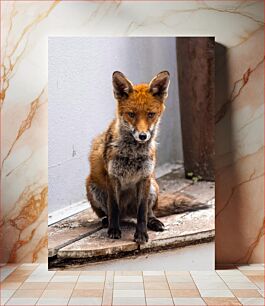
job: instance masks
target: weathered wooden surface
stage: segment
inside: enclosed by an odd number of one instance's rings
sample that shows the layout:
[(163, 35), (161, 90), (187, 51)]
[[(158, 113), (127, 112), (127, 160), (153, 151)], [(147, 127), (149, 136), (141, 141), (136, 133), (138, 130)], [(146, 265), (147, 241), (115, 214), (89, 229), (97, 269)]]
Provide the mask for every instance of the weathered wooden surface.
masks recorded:
[(54, 225), (49, 227), (48, 234), (48, 256), (51, 257), (56, 255), (58, 250), (63, 247), (97, 231), (102, 228), (100, 219), (99, 221), (96, 216), (90, 208), (86, 210), (68, 218), (59, 222)]
[(200, 176), (206, 180), (214, 180), (214, 157), (215, 135), (215, 93), (214, 89), (215, 81), (214, 70), (215, 58), (214, 38), (203, 37), (190, 38), (186, 37), (177, 38), (177, 51), (178, 65), (179, 87), (181, 122), (184, 160), (184, 164), (186, 175), (191, 172), (195, 176)]
[(210, 182), (199, 182), (192, 184), (192, 181), (184, 178), (184, 172), (183, 168), (179, 168), (160, 178), (159, 182), (161, 193), (166, 192), (172, 193), (177, 192), (184, 193), (193, 197), (200, 202), (209, 204), (209, 208), (192, 212), (168, 216), (159, 219), (165, 224), (165, 232), (159, 232), (148, 231), (149, 237), (148, 243), (140, 246), (136, 244), (133, 240), (135, 229), (135, 220), (129, 220), (122, 222), (121, 226), (122, 232), (122, 238), (118, 240), (112, 240), (107, 237), (107, 229), (102, 227), (101, 222), (92, 211), (90, 208), (73, 216), (59, 222), (49, 227), (49, 257), (57, 256), (58, 260), (71, 259), (83, 259), (95, 261), (103, 257), (110, 258), (120, 254), (121, 256), (137, 250), (139, 252), (153, 251), (159, 249), (164, 249), (186, 245), (208, 240), (214, 237), (214, 183)]
[(191, 180), (185, 179), (184, 175), (184, 171), (183, 167), (181, 167), (165, 175), (158, 179), (158, 181), (160, 189), (160, 193), (167, 192), (167, 193), (176, 192), (182, 190), (186, 187), (191, 185)]
[(165, 232), (158, 232), (148, 231), (149, 237), (148, 243), (139, 246), (133, 242), (133, 238), (135, 230), (135, 225), (122, 225), (122, 239), (118, 240), (112, 240), (107, 237), (107, 229), (102, 229), (93, 234), (75, 242), (63, 248), (58, 251), (58, 256), (62, 258), (89, 258), (94, 259), (99, 256), (101, 257), (115, 255), (119, 252), (123, 252), (124, 253), (139, 249), (140, 250), (155, 249), (165, 247), (183, 245), (195, 243), (199, 240), (208, 239), (214, 236), (214, 207), (211, 208), (190, 213), (186, 213), (160, 218), (160, 219), (165, 225)]

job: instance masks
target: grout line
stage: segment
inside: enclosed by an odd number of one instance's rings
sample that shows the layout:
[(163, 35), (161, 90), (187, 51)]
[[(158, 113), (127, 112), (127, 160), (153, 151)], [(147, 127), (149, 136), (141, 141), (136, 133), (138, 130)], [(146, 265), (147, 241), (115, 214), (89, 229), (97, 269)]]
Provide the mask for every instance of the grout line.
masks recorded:
[(144, 275), (142, 270), (141, 272), (143, 284), (144, 292), (145, 305), (147, 305), (146, 288), (145, 290), (145, 288)]
[(164, 276), (165, 274), (166, 281), (168, 285), (169, 290), (173, 305), (175, 305), (173, 296), (171, 290), (168, 280), (167, 275), (165, 272), (165, 270), (163, 270), (164, 272)]
[(75, 284), (73, 288), (71, 289), (71, 293), (68, 299), (67, 304), (68, 306), (70, 301), (70, 300), (72, 297), (72, 295), (78, 281), (79, 277), (81, 273), (79, 273), (76, 282), (75, 280)]
[[(105, 271), (104, 276), (105, 276), (104, 279), (104, 283), (103, 290), (101, 298), (101, 305), (103, 305), (103, 301), (105, 290), (106, 281), (107, 275), (107, 271)], [(113, 290), (111, 291), (113, 292)], [(113, 293), (111, 294), (113, 295)]]
[[(113, 299), (114, 285), (114, 275), (115, 275), (113, 271), (112, 276), (112, 282), (111, 297), (111, 306), (113, 303)], [(104, 285), (103, 296), (104, 298), (105, 287)], [(106, 279), (105, 277), (105, 281), (106, 283)], [(102, 298), (102, 302), (103, 304), (103, 300)], [(107, 273), (106, 276), (107, 278)]]

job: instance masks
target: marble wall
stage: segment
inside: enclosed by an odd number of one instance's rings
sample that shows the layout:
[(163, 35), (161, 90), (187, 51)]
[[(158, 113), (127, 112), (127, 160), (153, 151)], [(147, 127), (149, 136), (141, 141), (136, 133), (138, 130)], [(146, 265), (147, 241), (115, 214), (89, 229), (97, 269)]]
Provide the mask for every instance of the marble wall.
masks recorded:
[(217, 67), (218, 82), (217, 87), (216, 139), (216, 202), (216, 261), (220, 263), (225, 262), (263, 262), (264, 219), (263, 202), (263, 183), (264, 177), (263, 152), (264, 148), (263, 125), (264, 114), (263, 105), (264, 54), (263, 35), (264, 28), (263, 1), (162, 1), (156, 1), (1, 1), (1, 113), (2, 117), (1, 158), (1, 249), (1, 262), (43, 262), (47, 260), (47, 102), (47, 48), (48, 36), (93, 36), (169, 36), (214, 36), (219, 45), (217, 50), (219, 63)]

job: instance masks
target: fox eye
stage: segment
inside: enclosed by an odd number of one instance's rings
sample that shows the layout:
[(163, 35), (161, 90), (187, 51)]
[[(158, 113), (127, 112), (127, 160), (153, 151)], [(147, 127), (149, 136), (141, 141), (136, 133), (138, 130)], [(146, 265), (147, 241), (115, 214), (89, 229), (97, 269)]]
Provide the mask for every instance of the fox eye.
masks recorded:
[(148, 118), (153, 118), (154, 117), (156, 113), (152, 112), (148, 112)]
[(135, 118), (135, 113), (133, 112), (128, 112), (129, 117), (131, 118)]

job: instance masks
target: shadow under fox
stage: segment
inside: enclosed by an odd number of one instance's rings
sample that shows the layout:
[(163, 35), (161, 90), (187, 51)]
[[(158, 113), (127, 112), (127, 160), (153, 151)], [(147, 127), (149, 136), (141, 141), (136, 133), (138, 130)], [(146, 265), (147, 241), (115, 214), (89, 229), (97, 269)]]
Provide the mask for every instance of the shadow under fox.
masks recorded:
[(167, 71), (161, 72), (154, 77), (149, 84), (133, 85), (121, 72), (115, 71), (112, 77), (114, 96), (117, 101), (116, 117), (111, 123), (106, 131), (94, 139), (89, 157), (90, 165), (90, 174), (87, 178), (86, 183), (87, 196), (95, 213), (101, 218), (104, 226), (108, 228), (108, 237), (115, 239), (121, 238), (120, 219), (131, 217), (137, 218), (136, 230), (133, 239), (140, 244), (148, 241), (147, 228), (156, 231), (164, 231), (164, 224), (156, 218), (180, 212), (205, 208), (204, 204), (196, 203), (191, 198), (178, 194), (167, 194), (159, 197), (159, 188), (155, 178), (154, 171), (156, 160), (156, 136), (160, 119), (165, 107), (165, 102), (168, 95), (169, 80), (170, 76)]

